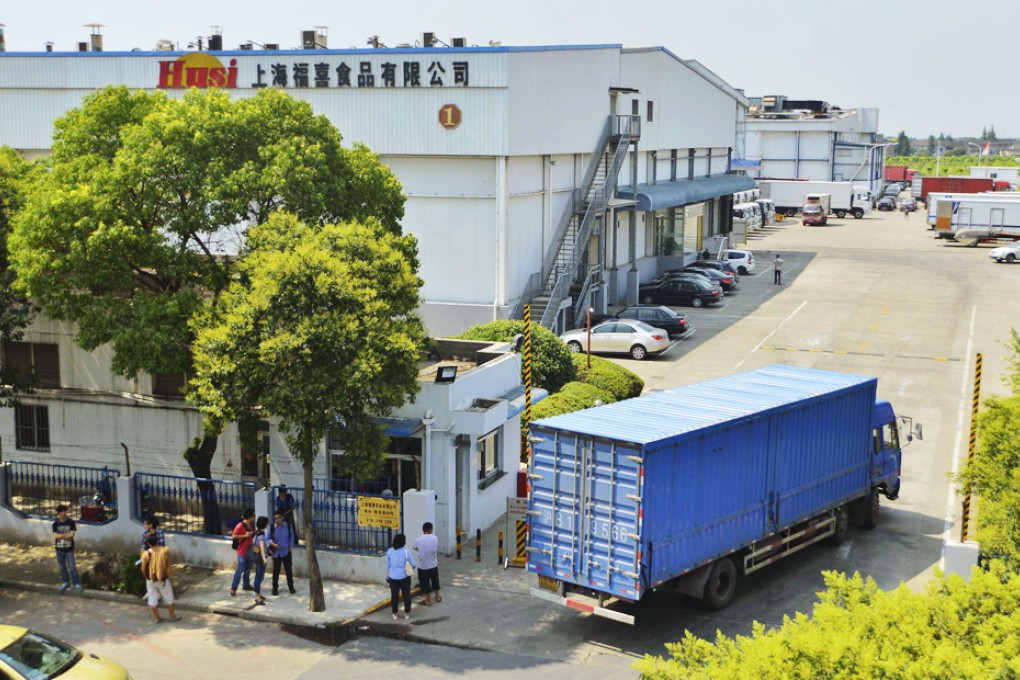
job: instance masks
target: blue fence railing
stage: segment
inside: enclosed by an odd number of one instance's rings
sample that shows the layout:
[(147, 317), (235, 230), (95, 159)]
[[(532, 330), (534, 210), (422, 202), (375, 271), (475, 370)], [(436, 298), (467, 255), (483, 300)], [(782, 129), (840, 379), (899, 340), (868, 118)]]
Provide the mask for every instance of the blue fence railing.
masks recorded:
[(313, 486), (315, 490), (322, 490), (380, 495), (387, 489), (394, 490), (393, 477), (387, 477), (383, 480), (360, 481), (349, 478), (339, 478), (313, 477)]
[(244, 509), (254, 508), (255, 484), (247, 482), (238, 482), (146, 473), (135, 473), (134, 478), (134, 490), (137, 497), (137, 513), (140, 520), (150, 515), (157, 516), (164, 531), (220, 536), (229, 536)]
[(30, 516), (44, 518), (56, 518), (58, 505), (69, 506), (69, 516), (79, 521), (103, 523), (113, 521), (118, 515), (118, 502), (116, 478), (120, 476), (119, 470), (113, 469), (19, 461), (9, 461), (5, 468), (9, 502), (12, 508)]
[[(317, 547), (342, 552), (369, 554), (382, 554), (391, 546), (394, 530), (381, 527), (361, 527), (358, 522), (358, 497), (384, 497), (377, 494), (360, 494), (318, 489), (313, 490), (312, 515), (317, 537)], [(303, 516), (305, 499), (304, 490), (291, 487), (289, 491), (295, 500), (294, 508), (295, 528), (300, 539), (304, 540)], [(278, 497), (279, 487), (273, 487), (273, 497)], [(399, 502), (399, 498), (385, 496), (385, 498)]]

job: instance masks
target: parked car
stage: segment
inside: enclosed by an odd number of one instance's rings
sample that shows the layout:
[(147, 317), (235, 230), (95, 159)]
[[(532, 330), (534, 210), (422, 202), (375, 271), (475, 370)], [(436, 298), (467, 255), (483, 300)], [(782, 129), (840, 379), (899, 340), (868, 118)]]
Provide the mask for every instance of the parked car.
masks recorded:
[(876, 205), (877, 210), (882, 211), (896, 211), (896, 199), (892, 196), (883, 196), (878, 201)]
[(802, 225), (816, 225), (823, 226), (827, 224), (827, 215), (822, 205), (809, 204), (802, 207)]
[(102, 658), (92, 653), (85, 653), (52, 636), (19, 626), (0, 625), (0, 677), (16, 680), (32, 680), (58, 677), (64, 680), (130, 680), (131, 676), (123, 666), (111, 660)]
[(728, 260), (732, 265), (736, 266), (739, 275), (745, 275), (755, 270), (755, 261), (752, 252), (747, 250), (731, 249), (724, 249), (720, 255), (720, 259)]
[(660, 305), (647, 305), (639, 304), (626, 307), (610, 318), (617, 319), (640, 320), (651, 326), (665, 330), (671, 336), (682, 336), (690, 330), (688, 315), (674, 311), (668, 307)]
[[(592, 328), (590, 333), (591, 343), (590, 351), (594, 354), (629, 354), (634, 360), (642, 360), (649, 355), (657, 355), (668, 349), (670, 344), (668, 331), (656, 328), (642, 321), (630, 320), (608, 320)], [(587, 350), (589, 334), (587, 328), (570, 330), (559, 337), (565, 341), (572, 352), (581, 352)]]
[(882, 192), (883, 196), (887, 195), (896, 196), (904, 189), (899, 183), (892, 183), (885, 186)]
[(899, 200), (899, 206), (900, 210), (911, 212), (916, 211), (918, 207), (917, 201), (913, 196), (908, 196), (903, 198)]
[(719, 284), (725, 291), (730, 291), (736, 289), (736, 274), (706, 267), (700, 267), (693, 265), (679, 271), (682, 273), (702, 274), (712, 281)]
[(989, 252), (989, 257), (1000, 263), (1004, 262), (1011, 264), (1018, 259), (1020, 259), (1020, 241), (1009, 245), (995, 248)]
[(731, 273), (735, 275), (735, 281), (739, 283), (739, 273), (736, 265), (728, 260), (716, 259), (700, 259), (689, 265), (700, 268), (709, 268)]
[(687, 278), (676, 278), (643, 285), (639, 288), (639, 299), (646, 304), (663, 304), (668, 305), (689, 304), (695, 307), (701, 307), (706, 304), (718, 302), (723, 296), (723, 289), (717, 284), (702, 280)]

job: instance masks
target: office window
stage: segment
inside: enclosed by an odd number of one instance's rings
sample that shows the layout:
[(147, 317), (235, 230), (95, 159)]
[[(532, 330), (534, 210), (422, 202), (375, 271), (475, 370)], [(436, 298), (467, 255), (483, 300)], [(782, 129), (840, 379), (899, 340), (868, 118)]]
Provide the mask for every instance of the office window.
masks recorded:
[(479, 480), (485, 480), (499, 473), (500, 469), (500, 460), (499, 441), (500, 429), (497, 429), (477, 440)]
[(632, 115), (636, 116), (640, 115), (640, 108), (639, 110), (640, 102), (636, 98), (632, 100)]
[(157, 373), (153, 375), (153, 394), (157, 396), (172, 397), (183, 397), (186, 386), (186, 377), (184, 373)]
[(20, 384), (44, 388), (61, 388), (59, 358), (59, 352), (57, 344), (41, 343), (17, 342), (6, 341), (4, 345), (4, 369)]
[(646, 119), (649, 123), (653, 122), (653, 101), (649, 100), (647, 103), (647, 114)]
[(16, 448), (24, 450), (49, 451), (50, 447), (48, 416), (48, 407), (33, 405), (20, 405), (15, 408), (15, 420)]

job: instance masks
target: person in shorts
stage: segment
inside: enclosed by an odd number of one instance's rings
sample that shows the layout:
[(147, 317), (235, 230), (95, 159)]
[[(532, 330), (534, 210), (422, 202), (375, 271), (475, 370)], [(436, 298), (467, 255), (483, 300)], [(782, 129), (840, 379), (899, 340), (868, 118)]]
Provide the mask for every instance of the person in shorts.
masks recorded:
[(418, 573), (421, 592), (425, 599), (418, 604), (429, 607), (432, 603), (432, 596), (434, 592), (436, 604), (441, 602), (438, 562), (438, 539), (433, 532), (433, 524), (429, 522), (424, 522), (422, 529), (424, 533), (415, 540), (413, 546), (418, 555)]
[(159, 614), (158, 605), (161, 597), (168, 608), (168, 620), (177, 621), (181, 618), (175, 614), (174, 595), (170, 579), (173, 574), (172, 562), (168, 548), (159, 545), (156, 533), (150, 533), (146, 539), (147, 550), (142, 554), (141, 570), (146, 582), (146, 588), (147, 600), (156, 624), (164, 622)]

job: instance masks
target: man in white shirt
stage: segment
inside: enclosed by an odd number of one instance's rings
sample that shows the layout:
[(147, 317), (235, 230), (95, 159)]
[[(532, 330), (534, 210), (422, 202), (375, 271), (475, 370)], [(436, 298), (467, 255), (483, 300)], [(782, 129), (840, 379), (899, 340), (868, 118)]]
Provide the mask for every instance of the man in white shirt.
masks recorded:
[(421, 591), (425, 599), (418, 604), (429, 607), (432, 603), (432, 594), (435, 593), (435, 603), (441, 602), (438, 562), (438, 539), (433, 533), (433, 523), (425, 522), (422, 528), (423, 534), (415, 540), (413, 546), (418, 555), (418, 572)]

